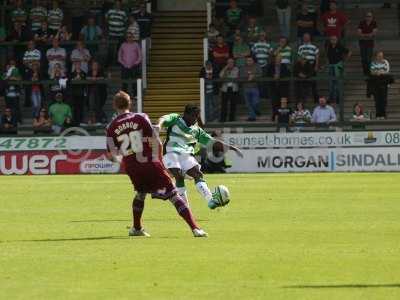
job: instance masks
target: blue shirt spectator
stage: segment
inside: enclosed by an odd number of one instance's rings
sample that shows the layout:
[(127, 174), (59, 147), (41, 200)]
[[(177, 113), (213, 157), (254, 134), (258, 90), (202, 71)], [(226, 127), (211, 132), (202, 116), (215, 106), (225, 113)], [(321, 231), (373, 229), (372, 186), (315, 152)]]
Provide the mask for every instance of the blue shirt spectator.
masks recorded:
[(326, 98), (322, 97), (319, 100), (319, 105), (314, 109), (312, 117), (312, 123), (319, 124), (326, 124), (334, 122), (336, 122), (336, 115), (334, 110), (331, 106), (327, 104)]

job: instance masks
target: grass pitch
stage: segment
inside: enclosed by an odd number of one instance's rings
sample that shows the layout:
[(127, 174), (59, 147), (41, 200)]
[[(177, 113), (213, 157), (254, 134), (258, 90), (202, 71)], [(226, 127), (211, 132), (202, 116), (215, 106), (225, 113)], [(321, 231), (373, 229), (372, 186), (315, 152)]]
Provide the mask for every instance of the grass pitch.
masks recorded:
[(148, 239), (127, 237), (127, 228), (130, 224), (130, 202), (133, 195), (127, 176), (90, 176), (0, 177), (0, 299), (256, 299), (386, 299), (400, 299), (400, 174), (385, 174), (322, 174), (228, 175), (206, 176), (210, 185), (225, 184), (231, 189), (232, 201), (228, 207), (219, 211), (209, 211), (189, 181), (191, 205), (200, 223), (210, 235), (208, 239), (194, 239), (169, 202), (147, 199), (144, 217), (146, 229), (153, 235)]

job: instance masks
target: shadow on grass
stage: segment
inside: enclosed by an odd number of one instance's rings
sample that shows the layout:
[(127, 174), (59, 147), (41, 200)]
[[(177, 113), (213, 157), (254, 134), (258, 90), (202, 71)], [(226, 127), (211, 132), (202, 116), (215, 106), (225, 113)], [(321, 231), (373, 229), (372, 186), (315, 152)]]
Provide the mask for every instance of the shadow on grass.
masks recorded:
[(58, 242), (77, 241), (90, 241), (103, 240), (122, 239), (129, 239), (129, 237), (127, 236), (105, 236), (101, 237), (91, 237), (71, 238), (66, 238), (46, 239), (42, 239), (22, 240), (12, 240), (0, 241), (0, 243), (9, 243), (28, 242)]
[[(73, 220), (68, 222), (73, 223), (94, 223), (113, 222), (131, 222), (131, 220), (123, 219), (106, 219), (102, 220), (97, 219), (95, 220)], [(147, 218), (143, 220), (147, 222), (175, 222), (176, 220), (176, 218)], [(199, 222), (209, 222), (209, 219), (195, 219)]]
[(339, 289), (366, 288), (400, 288), (400, 283), (393, 283), (391, 284), (341, 284), (321, 285), (296, 285), (284, 286), (281, 288), (298, 289)]

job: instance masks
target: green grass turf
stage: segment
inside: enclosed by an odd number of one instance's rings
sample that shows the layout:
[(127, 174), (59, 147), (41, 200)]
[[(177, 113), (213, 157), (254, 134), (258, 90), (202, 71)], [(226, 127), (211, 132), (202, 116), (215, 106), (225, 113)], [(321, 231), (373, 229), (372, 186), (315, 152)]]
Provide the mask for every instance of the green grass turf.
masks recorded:
[(191, 205), (201, 224), (210, 235), (208, 239), (194, 239), (169, 202), (147, 199), (144, 217), (146, 227), (153, 236), (149, 239), (127, 237), (127, 228), (130, 224), (130, 202), (133, 194), (126, 176), (0, 177), (0, 299), (273, 299), (386, 299), (400, 299), (400, 174), (382, 174), (326, 174), (228, 175), (206, 176), (210, 185), (225, 184), (231, 189), (232, 201), (228, 208), (218, 211), (209, 211), (189, 181)]

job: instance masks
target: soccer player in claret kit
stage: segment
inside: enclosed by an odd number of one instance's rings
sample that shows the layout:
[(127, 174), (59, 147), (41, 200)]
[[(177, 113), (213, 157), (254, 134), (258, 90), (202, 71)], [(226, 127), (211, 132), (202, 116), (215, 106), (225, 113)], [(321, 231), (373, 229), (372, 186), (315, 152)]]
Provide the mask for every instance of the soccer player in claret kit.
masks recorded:
[(146, 194), (151, 194), (153, 198), (168, 200), (174, 205), (178, 213), (185, 221), (189, 226), (192, 232), (195, 237), (206, 237), (207, 233), (198, 227), (192, 213), (186, 202), (178, 193), (176, 188), (161, 161), (161, 142), (150, 121), (146, 114), (130, 112), (131, 100), (129, 95), (120, 91), (114, 96), (113, 105), (118, 114), (107, 128), (107, 141), (108, 157), (113, 160), (119, 160), (119, 155), (122, 155), (122, 160), (125, 166), (126, 171), (132, 182), (137, 193), (132, 203), (133, 225), (129, 232), (129, 236), (150, 236), (144, 229), (142, 225), (142, 216)]

